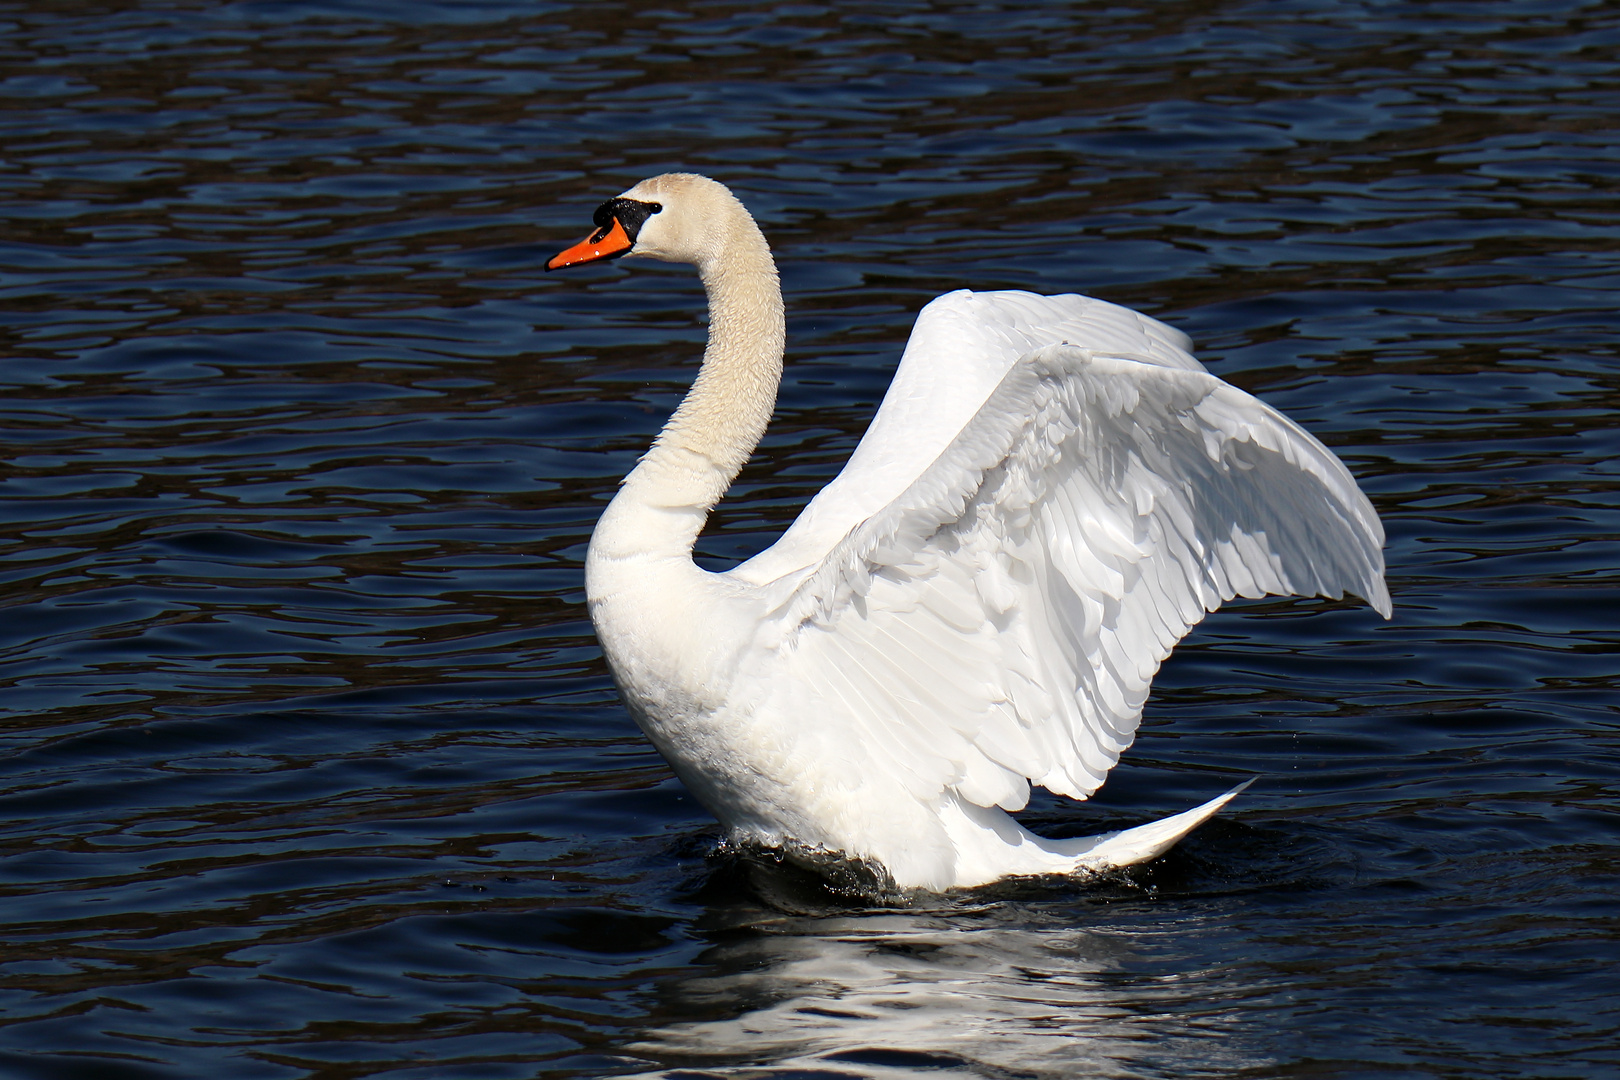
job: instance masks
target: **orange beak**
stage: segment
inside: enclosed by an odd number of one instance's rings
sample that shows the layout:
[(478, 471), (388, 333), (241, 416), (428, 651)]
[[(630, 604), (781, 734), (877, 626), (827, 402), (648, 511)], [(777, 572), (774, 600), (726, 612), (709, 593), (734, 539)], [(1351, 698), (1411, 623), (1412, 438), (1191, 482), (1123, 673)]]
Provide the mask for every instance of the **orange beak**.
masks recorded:
[(633, 244), (619, 220), (615, 217), (608, 227), (599, 229), (582, 241), (552, 257), (546, 264), (546, 269), (551, 270), (620, 256), (629, 251)]

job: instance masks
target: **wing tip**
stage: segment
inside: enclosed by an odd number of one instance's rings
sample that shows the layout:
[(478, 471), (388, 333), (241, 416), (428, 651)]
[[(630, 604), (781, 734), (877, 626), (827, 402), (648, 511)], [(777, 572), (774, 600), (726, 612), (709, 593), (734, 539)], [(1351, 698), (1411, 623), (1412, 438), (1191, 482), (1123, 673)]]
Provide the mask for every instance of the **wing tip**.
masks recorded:
[(1370, 606), (1381, 616), (1386, 620), (1392, 619), (1393, 611), (1392, 599), (1386, 583), (1381, 576), (1373, 582), (1374, 587), (1368, 590), (1362, 596)]

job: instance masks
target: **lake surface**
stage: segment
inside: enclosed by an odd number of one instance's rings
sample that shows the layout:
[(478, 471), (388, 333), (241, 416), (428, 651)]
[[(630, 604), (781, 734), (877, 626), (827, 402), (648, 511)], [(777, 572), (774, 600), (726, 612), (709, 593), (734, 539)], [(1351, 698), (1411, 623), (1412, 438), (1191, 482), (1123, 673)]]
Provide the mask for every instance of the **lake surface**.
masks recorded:
[[(0, 4), (0, 332), (3, 336), (0, 677), (0, 1075), (31, 1080), (185, 1078), (875, 1077), (1620, 1077), (1620, 10), (1611, 4), (1553, 2), (669, 3), (27, 1)], [(620, 263), (546, 276), (543, 259), (588, 232), (591, 210), (641, 177), (677, 168), (722, 178), (753, 208), (777, 252), (789, 308), (789, 369), (772, 430), (701, 544), (715, 568), (763, 548), (839, 466), (876, 408), (920, 305), (957, 286), (1087, 292), (1155, 314), (1192, 334), (1212, 371), (1286, 411), (1343, 456), (1386, 521), (1393, 621), (1349, 600), (1247, 600), (1207, 619), (1161, 671), (1137, 742), (1093, 801), (1037, 800), (1026, 819), (1074, 835), (1160, 817), (1258, 776), (1233, 809), (1162, 860), (1100, 881), (1020, 883), (885, 908), (764, 860), (732, 854), (619, 706), (582, 609), (581, 559), (596, 516), (691, 379), (704, 336), (702, 290), (688, 268)]]

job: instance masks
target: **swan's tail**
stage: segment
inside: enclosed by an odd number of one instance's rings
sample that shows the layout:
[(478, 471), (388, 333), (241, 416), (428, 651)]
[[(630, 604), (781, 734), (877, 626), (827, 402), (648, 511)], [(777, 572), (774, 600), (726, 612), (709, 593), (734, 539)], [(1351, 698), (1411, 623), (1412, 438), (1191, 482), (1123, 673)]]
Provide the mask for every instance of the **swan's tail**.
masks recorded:
[[(1073, 870), (1099, 872), (1143, 862), (1161, 855), (1210, 818), (1253, 782), (1253, 777), (1227, 792), (1192, 809), (1157, 821), (1116, 832), (1097, 835), (1067, 842), (1061, 853), (1075, 858)], [(1054, 847), (1060, 842), (1047, 841)]]
[[(1157, 821), (1121, 831), (1079, 838), (1053, 839), (1032, 834), (999, 808), (978, 806), (954, 795), (945, 805), (941, 818), (949, 836), (951, 858), (913, 873), (907, 887), (938, 889), (981, 886), (1005, 877), (1056, 874), (1097, 873), (1146, 861), (1164, 853), (1221, 809), (1251, 784), (1252, 779), (1193, 809)], [(888, 868), (897, 881), (905, 879), (892, 862)]]

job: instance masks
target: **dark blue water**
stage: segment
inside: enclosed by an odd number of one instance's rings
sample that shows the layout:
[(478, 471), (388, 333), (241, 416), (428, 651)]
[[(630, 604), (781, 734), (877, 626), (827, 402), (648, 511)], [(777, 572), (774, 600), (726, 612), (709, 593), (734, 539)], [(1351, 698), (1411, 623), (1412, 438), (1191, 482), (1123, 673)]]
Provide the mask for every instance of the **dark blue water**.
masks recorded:
[[(1620, 8), (1596, 2), (720, 3), (45, 2), (0, 3), (0, 434), (7, 450), (1, 490), (0, 1076), (34, 1078), (947, 1077), (1612, 1077), (1620, 1073)], [(1257, 774), (1239, 805), (1161, 861), (1097, 883), (1008, 885), (901, 908), (872, 907), (780, 866), (714, 851), (718, 836), (619, 707), (582, 611), (581, 559), (594, 518), (690, 379), (704, 334), (701, 288), (688, 269), (644, 264), (544, 276), (542, 259), (583, 234), (598, 201), (672, 167), (715, 174), (755, 209), (782, 266), (789, 313), (789, 372), (772, 431), (702, 543), (711, 566), (757, 551), (836, 470), (875, 408), (919, 306), (956, 286), (1088, 292), (1154, 313), (1191, 333), (1212, 370), (1290, 413), (1344, 457), (1385, 517), (1395, 619), (1315, 598), (1241, 603), (1206, 621), (1163, 669), (1137, 744), (1091, 803), (1043, 801), (1026, 816), (1050, 832), (1083, 833), (1171, 813)]]

